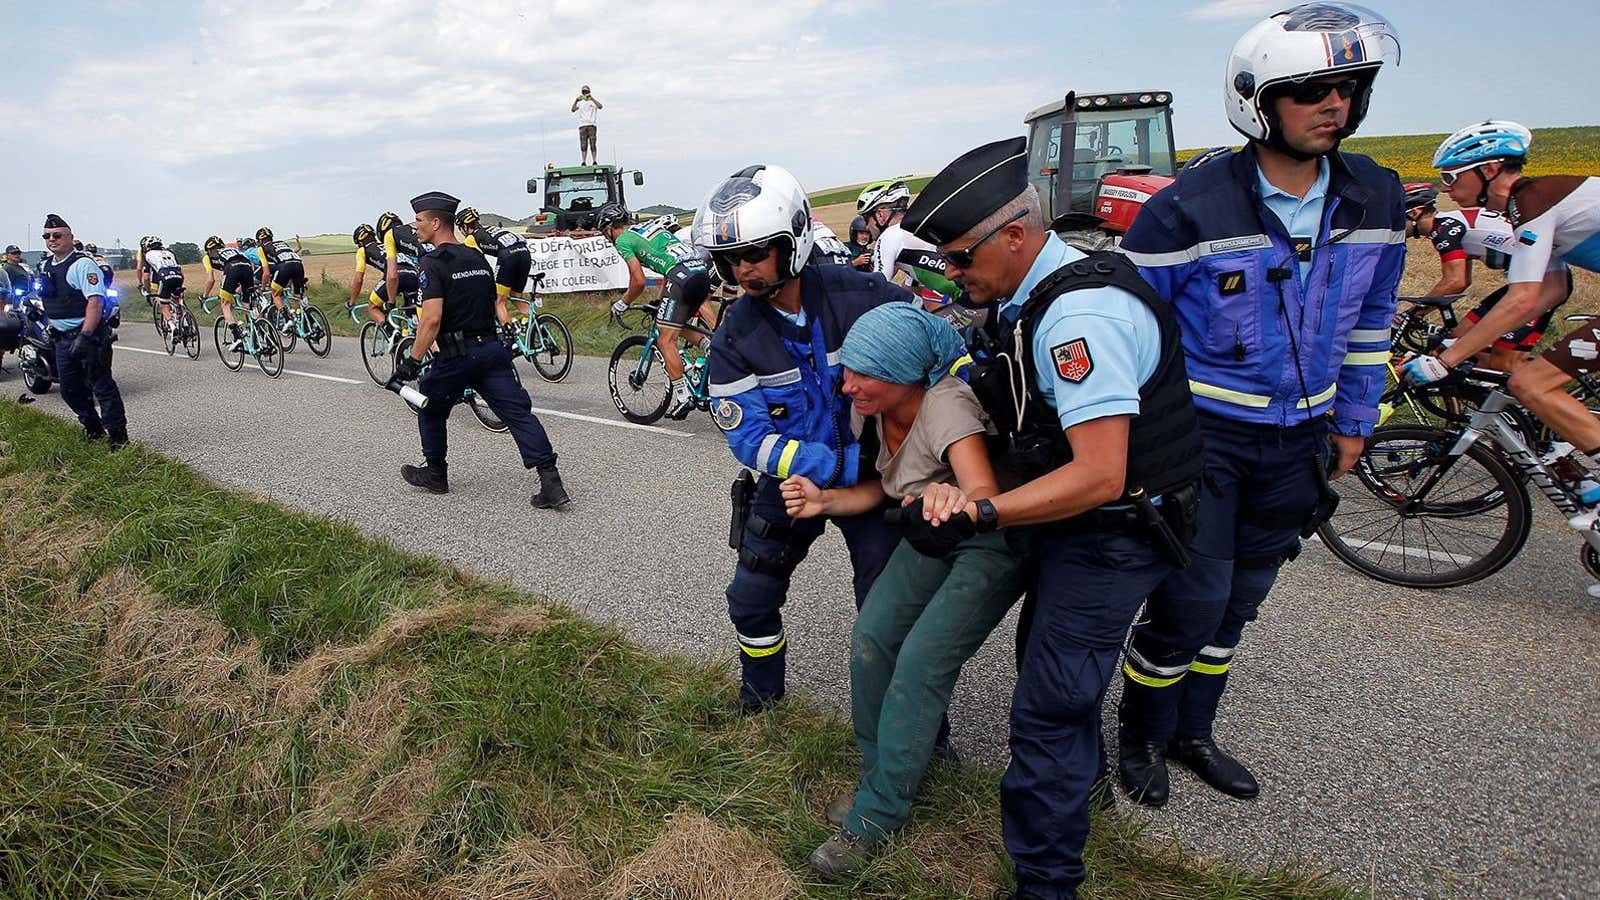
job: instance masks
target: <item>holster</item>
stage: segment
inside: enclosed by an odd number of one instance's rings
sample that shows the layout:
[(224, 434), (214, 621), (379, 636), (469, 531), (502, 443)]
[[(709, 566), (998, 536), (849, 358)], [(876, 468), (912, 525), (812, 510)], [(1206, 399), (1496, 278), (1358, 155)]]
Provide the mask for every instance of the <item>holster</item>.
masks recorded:
[(438, 335), (436, 342), (438, 349), (435, 354), (436, 359), (443, 360), (466, 355), (468, 351), (466, 336), (464, 332), (457, 331), (448, 333), (442, 333)]
[(736, 551), (742, 549), (743, 537), (750, 513), (752, 502), (756, 487), (756, 482), (749, 470), (742, 470), (732, 483), (731, 496), (731, 512), (728, 541), (730, 548)]
[(1186, 545), (1193, 537), (1194, 512), (1197, 508), (1198, 491), (1192, 485), (1164, 494), (1162, 505), (1158, 508), (1140, 487), (1129, 495), (1138, 514), (1144, 536), (1164, 559), (1175, 568), (1186, 568), (1192, 560)]

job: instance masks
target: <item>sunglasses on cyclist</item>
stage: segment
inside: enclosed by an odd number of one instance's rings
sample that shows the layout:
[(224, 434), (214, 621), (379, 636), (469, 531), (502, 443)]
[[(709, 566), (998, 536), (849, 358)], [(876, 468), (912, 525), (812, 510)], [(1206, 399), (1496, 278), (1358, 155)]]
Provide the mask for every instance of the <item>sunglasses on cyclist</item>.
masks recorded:
[(1027, 214), (1028, 210), (1024, 209), (1018, 211), (1013, 215), (970, 244), (965, 248), (958, 250), (943, 251), (941, 254), (948, 263), (960, 269), (966, 269), (972, 266), (974, 259), (973, 254), (976, 249), (1001, 231), (1008, 225), (1020, 219)]
[(738, 263), (755, 264), (761, 263), (767, 259), (771, 246), (768, 242), (736, 249), (723, 251), (717, 251), (712, 254), (730, 266)]
[(1475, 164), (1451, 170), (1441, 171), (1440, 176), (1440, 182), (1447, 188), (1452, 186), (1459, 180), (1460, 176), (1468, 172), (1475, 171), (1482, 164)]
[(1332, 92), (1336, 90), (1341, 98), (1347, 100), (1353, 97), (1360, 84), (1359, 78), (1348, 78), (1335, 82), (1307, 82), (1291, 85), (1287, 95), (1293, 102), (1302, 105), (1309, 105), (1320, 103)]

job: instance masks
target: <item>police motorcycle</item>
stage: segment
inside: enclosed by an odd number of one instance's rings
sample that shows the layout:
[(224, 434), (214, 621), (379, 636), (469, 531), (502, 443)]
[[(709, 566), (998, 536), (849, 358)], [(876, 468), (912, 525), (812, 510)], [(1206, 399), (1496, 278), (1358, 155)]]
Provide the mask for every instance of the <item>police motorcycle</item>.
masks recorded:
[[(25, 386), (29, 392), (38, 395), (46, 394), (59, 379), (53, 338), (48, 327), (41, 297), (42, 279), (37, 275), (33, 278), (31, 289), (25, 292), (13, 287), (13, 302), (21, 307), (21, 340), (17, 352)], [(108, 288), (106, 300), (110, 343), (117, 340), (116, 328), (121, 323), (117, 288)]]
[(17, 352), (22, 343), (23, 321), (18, 310), (25, 292), (24, 287), (12, 285), (4, 270), (0, 268), (0, 297), (4, 301), (0, 306), (6, 307), (5, 311), (0, 313), (0, 360), (9, 352)]

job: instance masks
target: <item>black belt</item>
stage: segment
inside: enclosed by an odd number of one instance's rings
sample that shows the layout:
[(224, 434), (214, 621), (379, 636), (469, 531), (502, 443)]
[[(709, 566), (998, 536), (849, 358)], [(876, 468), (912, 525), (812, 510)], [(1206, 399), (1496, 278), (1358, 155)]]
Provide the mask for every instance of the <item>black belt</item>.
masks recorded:
[(466, 354), (469, 344), (486, 344), (490, 342), (499, 340), (498, 333), (493, 331), (455, 331), (440, 334), (436, 340), (439, 348), (437, 356), (442, 359), (447, 359)]

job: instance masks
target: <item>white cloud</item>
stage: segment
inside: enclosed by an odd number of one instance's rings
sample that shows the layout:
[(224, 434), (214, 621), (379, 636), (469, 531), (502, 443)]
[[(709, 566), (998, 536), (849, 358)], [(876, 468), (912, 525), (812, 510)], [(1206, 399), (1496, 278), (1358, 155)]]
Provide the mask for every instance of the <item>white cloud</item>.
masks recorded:
[(1184, 13), (1185, 18), (1200, 20), (1221, 20), (1255, 18), (1261, 18), (1293, 4), (1288, 0), (1211, 0)]

